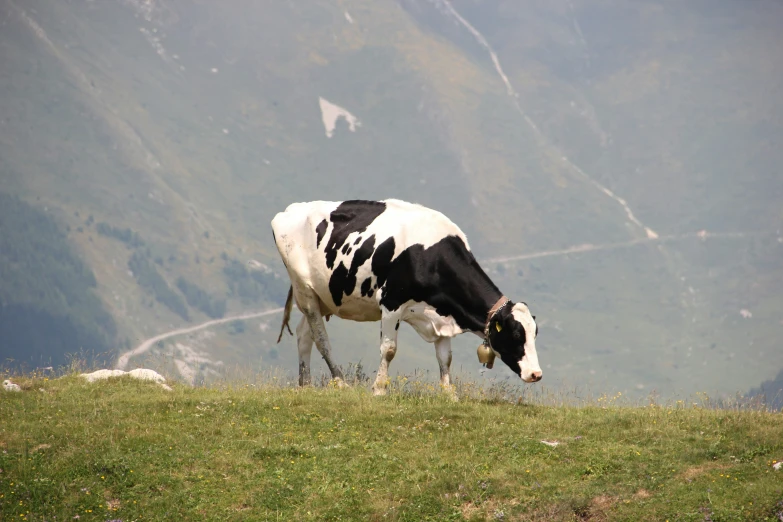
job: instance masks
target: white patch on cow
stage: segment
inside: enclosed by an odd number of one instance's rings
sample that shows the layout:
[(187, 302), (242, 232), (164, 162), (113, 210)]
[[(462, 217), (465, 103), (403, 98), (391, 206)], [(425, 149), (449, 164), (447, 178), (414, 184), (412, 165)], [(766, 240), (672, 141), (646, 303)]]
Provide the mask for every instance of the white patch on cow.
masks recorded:
[(354, 21), (351, 15), (346, 11), (344, 12), (345, 18), (348, 22), (348, 23), (353, 24), (354, 22)]
[(356, 128), (361, 126), (360, 120), (355, 116), (345, 109), (337, 105), (330, 102), (322, 97), (319, 97), (319, 102), (322, 115), (322, 119), (327, 137), (332, 138), (338, 119), (344, 118), (348, 124), (350, 132), (355, 132)]
[(518, 303), (513, 306), (512, 313), (513, 317), (524, 326), (526, 336), (525, 354), (519, 362), (521, 373), (521, 378), (526, 382), (533, 382), (539, 379), (534, 378), (536, 375), (540, 377), (542, 373), (537, 356), (535, 345), (536, 324), (527, 306), (522, 303)]
[(401, 320), (409, 324), (419, 335), (426, 342), (432, 343), (441, 338), (446, 337), (451, 338), (464, 332), (458, 325), (452, 316), (442, 316), (438, 314), (435, 308), (425, 303), (418, 303), (414, 301), (409, 301), (400, 308)]

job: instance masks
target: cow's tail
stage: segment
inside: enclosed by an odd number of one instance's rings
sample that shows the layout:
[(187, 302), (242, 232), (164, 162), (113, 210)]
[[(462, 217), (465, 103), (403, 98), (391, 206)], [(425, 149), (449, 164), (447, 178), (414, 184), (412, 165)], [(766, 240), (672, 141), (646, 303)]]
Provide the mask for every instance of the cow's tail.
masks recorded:
[(287, 328), (290, 334), (293, 335), (289, 325), (290, 317), (293, 304), (293, 289), (290, 285), (284, 309), (282, 323), (280, 333), (278, 338), (277, 343), (279, 343), (282, 337), (284, 329)]

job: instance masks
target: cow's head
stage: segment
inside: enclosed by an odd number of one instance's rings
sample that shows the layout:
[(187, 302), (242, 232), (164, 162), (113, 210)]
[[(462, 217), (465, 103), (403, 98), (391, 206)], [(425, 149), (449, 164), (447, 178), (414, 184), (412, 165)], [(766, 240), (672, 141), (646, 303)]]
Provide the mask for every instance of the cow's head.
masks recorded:
[(492, 350), (509, 367), (526, 382), (536, 382), (542, 379), (542, 373), (538, 360), (535, 345), (538, 327), (526, 304), (522, 303), (515, 304), (510, 301), (494, 314), (488, 326), (487, 339)]

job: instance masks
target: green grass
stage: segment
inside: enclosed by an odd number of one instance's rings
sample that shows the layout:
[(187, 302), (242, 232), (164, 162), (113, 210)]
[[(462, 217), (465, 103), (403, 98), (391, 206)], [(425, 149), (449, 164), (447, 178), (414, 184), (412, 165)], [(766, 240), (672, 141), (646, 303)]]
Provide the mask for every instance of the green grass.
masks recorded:
[[(10, 520), (160, 520), (779, 520), (783, 507), (783, 473), (772, 470), (773, 459), (783, 457), (783, 419), (780, 414), (748, 409), (715, 410), (705, 399), (668, 404), (622, 404), (622, 397), (603, 397), (574, 406), (558, 404), (562, 398), (538, 396), (501, 401), (506, 389), (477, 389), (468, 383), (459, 385), (460, 401), (452, 404), (429, 383), (396, 379), (388, 397), (373, 398), (364, 383), (342, 390), (327, 386), (299, 389), (270, 378), (260, 383), (196, 388), (177, 385), (172, 392), (124, 377), (90, 385), (71, 373), (58, 379), (20, 378), (22, 393), (0, 392), (0, 520)], [(541, 440), (560, 442), (557, 447), (546, 446)]]

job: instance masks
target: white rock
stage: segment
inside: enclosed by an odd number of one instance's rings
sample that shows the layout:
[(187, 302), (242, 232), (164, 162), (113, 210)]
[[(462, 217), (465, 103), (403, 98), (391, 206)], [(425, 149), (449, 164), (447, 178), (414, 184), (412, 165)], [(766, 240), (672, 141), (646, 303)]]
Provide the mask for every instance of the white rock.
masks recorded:
[(141, 380), (150, 380), (159, 383), (165, 383), (165, 378), (161, 375), (153, 370), (147, 369), (138, 368), (128, 372), (128, 375)]
[(85, 378), (88, 382), (94, 382), (98, 380), (107, 379), (111, 377), (116, 377), (124, 375), (128, 375), (136, 379), (155, 382), (168, 391), (173, 389), (165, 383), (165, 378), (154, 370), (138, 368), (127, 372), (115, 369), (113, 370), (103, 369), (90, 373), (81, 374), (81, 377)]
[(783, 468), (783, 462), (777, 462), (772, 466), (774, 470), (779, 471)]
[(20, 392), (21, 390), (20, 386), (16, 384), (11, 382), (11, 381), (7, 379), (3, 381), (3, 388), (7, 391), (16, 392)]
[(94, 382), (98, 380), (107, 379), (111, 377), (115, 377), (125, 375), (127, 372), (120, 370), (114, 370), (103, 369), (90, 373), (80, 374), (84, 378), (89, 382)]

